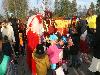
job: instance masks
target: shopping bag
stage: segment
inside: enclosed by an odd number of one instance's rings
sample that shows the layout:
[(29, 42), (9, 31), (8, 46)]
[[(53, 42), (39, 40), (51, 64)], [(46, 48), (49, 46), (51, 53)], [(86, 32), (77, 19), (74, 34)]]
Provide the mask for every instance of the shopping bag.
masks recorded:
[(61, 66), (54, 71), (56, 71), (56, 75), (64, 75), (64, 72), (62, 66)]

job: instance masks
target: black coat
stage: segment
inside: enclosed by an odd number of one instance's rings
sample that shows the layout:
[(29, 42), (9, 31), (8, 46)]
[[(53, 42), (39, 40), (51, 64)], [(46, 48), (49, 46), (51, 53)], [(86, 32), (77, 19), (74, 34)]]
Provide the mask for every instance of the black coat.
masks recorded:
[(13, 29), (15, 38), (16, 43), (15, 44), (14, 50), (17, 52), (19, 51), (19, 42), (20, 44), (19, 37), (18, 26), (17, 19), (15, 18), (10, 18), (9, 20), (12, 24)]
[(95, 44), (94, 53), (93, 54), (95, 55), (93, 56), (99, 59), (100, 59), (100, 15), (99, 15), (96, 20), (96, 31), (95, 40)]
[(69, 48), (64, 48), (63, 51), (63, 59), (65, 60), (70, 58), (70, 55), (77, 55), (79, 51), (79, 50), (78, 46), (74, 45)]
[(12, 47), (11, 46), (9, 42), (5, 43), (3, 43), (2, 46), (2, 50), (4, 55), (11, 56)]

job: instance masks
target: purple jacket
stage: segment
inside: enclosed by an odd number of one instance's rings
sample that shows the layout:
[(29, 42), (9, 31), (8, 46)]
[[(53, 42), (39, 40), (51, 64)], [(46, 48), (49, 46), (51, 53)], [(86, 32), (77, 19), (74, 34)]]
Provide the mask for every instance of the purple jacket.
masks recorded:
[(53, 46), (49, 46), (48, 50), (47, 48), (47, 53), (49, 57), (51, 64), (55, 64), (59, 62), (59, 53), (63, 50), (61, 49), (57, 49), (59, 48), (55, 45)]

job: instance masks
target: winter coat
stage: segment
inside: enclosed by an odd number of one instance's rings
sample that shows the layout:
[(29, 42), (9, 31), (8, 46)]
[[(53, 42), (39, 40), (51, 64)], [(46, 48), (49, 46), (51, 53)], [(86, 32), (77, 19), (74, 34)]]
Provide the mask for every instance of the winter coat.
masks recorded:
[(39, 55), (35, 53), (34, 52), (32, 57), (34, 58), (34, 59), (36, 63), (36, 67), (37, 75), (47, 75), (47, 69), (48, 69), (50, 65), (48, 55), (44, 54), (43, 55)]
[(100, 59), (100, 14), (97, 18), (96, 26), (96, 30), (95, 41), (95, 48), (93, 53), (95, 58), (96, 58)]
[(49, 46), (48, 50), (47, 48), (47, 53), (49, 57), (51, 64), (55, 64), (59, 62), (59, 53), (63, 50), (61, 49), (57, 49), (59, 48), (55, 45), (51, 46)]
[(8, 42), (4, 43), (2, 43), (2, 50), (4, 55), (11, 56), (12, 48), (10, 43)]
[(97, 15), (95, 15), (88, 17), (87, 20), (89, 28), (97, 29), (96, 28), (96, 19)]
[(63, 60), (69, 60), (70, 58), (70, 49), (68, 49), (67, 47), (63, 49)]
[(70, 46), (69, 50), (70, 48), (70, 54), (73, 55), (77, 55), (79, 51), (79, 47), (76, 45), (72, 45), (74, 46)]
[(15, 39), (14, 32), (12, 26), (11, 27), (10, 22), (5, 29), (3, 26), (1, 29), (3, 40), (4, 42), (4, 37), (7, 36), (9, 41), (12, 42), (16, 42)]

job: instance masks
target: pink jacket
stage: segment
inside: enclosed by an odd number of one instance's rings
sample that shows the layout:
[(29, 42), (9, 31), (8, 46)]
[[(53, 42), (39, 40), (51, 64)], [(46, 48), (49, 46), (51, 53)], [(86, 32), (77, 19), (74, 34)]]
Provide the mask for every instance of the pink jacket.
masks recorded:
[(63, 49), (58, 49), (56, 45), (52, 46), (49, 46), (48, 50), (47, 48), (47, 53), (49, 57), (51, 64), (55, 64), (59, 62), (59, 54), (62, 50)]

